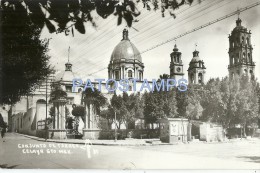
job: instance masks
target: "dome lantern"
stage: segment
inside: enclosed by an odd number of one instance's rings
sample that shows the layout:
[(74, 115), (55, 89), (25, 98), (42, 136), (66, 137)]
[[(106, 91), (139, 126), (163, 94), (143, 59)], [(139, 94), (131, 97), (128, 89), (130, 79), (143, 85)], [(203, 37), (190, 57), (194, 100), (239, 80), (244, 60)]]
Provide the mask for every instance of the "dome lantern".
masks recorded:
[(125, 29), (123, 31), (123, 39), (121, 40), (129, 40), (128, 35), (128, 31), (129, 30)]

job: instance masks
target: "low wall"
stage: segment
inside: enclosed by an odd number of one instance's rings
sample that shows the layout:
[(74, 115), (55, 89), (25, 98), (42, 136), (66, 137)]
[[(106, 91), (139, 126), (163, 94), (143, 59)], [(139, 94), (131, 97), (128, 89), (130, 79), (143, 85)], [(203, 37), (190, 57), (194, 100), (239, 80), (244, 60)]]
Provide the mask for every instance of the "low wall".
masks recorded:
[(48, 140), (49, 138), (49, 132), (47, 133), (46, 132), (46, 130), (36, 130), (36, 137), (42, 138), (46, 138), (46, 133), (47, 134), (47, 138)]
[[(239, 138), (243, 137), (244, 133), (243, 134), (243, 129), (239, 128), (228, 128), (227, 131), (226, 136), (230, 139), (235, 138)], [(246, 128), (246, 135), (249, 136), (254, 136), (256, 131), (255, 129), (251, 128)], [(242, 137), (241, 134), (241, 129), (242, 131)]]
[[(134, 138), (140, 139), (143, 138), (149, 139), (150, 138), (159, 138), (159, 129), (117, 129), (117, 139), (124, 139), (130, 137), (128, 136), (129, 132), (131, 133), (131, 137)], [(101, 130), (99, 134), (99, 139), (115, 139), (115, 130)]]

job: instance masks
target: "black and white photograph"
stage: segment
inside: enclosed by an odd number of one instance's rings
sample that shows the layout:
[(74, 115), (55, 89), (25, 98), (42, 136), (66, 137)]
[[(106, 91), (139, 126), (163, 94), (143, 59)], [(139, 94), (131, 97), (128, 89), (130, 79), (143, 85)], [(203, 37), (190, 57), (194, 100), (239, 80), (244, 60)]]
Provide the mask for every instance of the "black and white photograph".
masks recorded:
[(253, 171), (260, 170), (260, 4), (260, 0), (0, 0), (0, 170), (43, 169), (126, 170), (249, 170)]

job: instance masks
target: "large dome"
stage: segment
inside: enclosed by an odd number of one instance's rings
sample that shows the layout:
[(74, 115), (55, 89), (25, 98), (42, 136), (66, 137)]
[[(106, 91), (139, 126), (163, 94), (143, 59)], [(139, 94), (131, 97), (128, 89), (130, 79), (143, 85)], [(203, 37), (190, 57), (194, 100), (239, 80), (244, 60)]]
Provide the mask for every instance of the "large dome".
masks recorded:
[(128, 38), (128, 31), (125, 29), (123, 32), (123, 38), (119, 44), (115, 47), (111, 56), (111, 61), (120, 61), (121, 59), (125, 59), (125, 61), (130, 60), (139, 60), (137, 61), (142, 62), (142, 59), (140, 53), (133, 43), (132, 44)]
[(193, 53), (193, 57), (191, 61), (191, 62), (195, 62), (202, 61), (200, 57), (199, 56), (199, 51), (195, 50)]

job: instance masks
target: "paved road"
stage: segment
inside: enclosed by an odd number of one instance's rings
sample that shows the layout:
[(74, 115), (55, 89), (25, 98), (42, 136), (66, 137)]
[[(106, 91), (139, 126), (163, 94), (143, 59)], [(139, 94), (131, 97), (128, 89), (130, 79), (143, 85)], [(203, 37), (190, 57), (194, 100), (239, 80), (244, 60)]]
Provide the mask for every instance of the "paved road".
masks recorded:
[[(5, 142), (0, 141), (0, 167), (5, 168), (50, 168), (54, 169), (79, 168), (114, 169), (199, 169), (260, 169), (260, 140), (250, 141), (242, 141), (230, 143), (212, 144), (186, 144), (167, 146), (138, 146), (134, 147), (112, 146), (100, 146), (68, 145), (57, 143), (42, 142), (30, 139), (17, 134), (12, 134), (8, 133)], [(39, 153), (30, 154), (27, 152), (38, 152)], [(62, 152), (61, 154), (57, 154), (57, 152)]]

